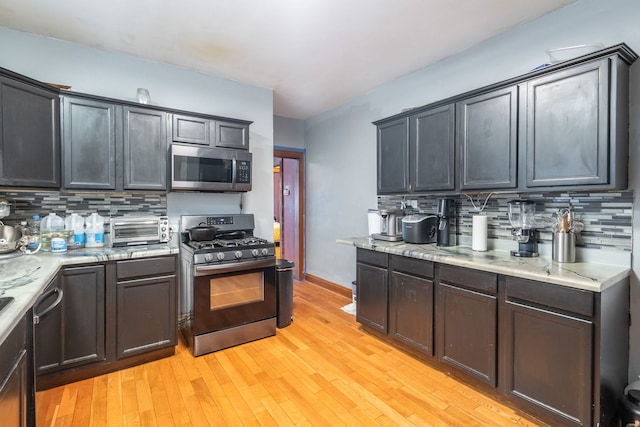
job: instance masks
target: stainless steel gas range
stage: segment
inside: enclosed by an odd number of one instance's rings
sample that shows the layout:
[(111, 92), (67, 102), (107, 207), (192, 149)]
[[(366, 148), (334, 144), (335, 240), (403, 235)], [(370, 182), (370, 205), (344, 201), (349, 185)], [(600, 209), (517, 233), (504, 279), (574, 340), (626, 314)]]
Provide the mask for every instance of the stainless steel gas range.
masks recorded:
[[(275, 243), (254, 236), (254, 219), (252, 214), (211, 214), (213, 215), (182, 216), (180, 226), (182, 243), (180, 249), (181, 257), (180, 294), (181, 328), (191, 351), (196, 356), (276, 334), (276, 270)], [(189, 231), (195, 227), (204, 228), (215, 228), (215, 236), (210, 232), (211, 241), (191, 240)]]

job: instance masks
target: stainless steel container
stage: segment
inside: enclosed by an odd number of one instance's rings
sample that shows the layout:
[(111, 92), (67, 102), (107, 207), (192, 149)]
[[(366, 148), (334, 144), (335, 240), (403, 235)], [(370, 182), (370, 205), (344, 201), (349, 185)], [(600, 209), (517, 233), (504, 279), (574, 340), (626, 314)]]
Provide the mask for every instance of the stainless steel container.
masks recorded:
[(571, 263), (575, 262), (575, 240), (576, 238), (575, 233), (571, 232), (566, 233), (564, 232), (558, 232), (552, 234), (552, 260), (561, 263)]

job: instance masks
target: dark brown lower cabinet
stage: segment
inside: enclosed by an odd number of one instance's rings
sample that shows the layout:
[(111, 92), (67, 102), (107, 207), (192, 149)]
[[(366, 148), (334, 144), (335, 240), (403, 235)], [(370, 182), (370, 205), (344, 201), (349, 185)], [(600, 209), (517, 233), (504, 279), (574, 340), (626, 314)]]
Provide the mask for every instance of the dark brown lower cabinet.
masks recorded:
[(0, 425), (10, 427), (22, 427), (35, 425), (34, 402), (34, 390), (32, 370), (33, 364), (29, 361), (32, 357), (32, 348), (29, 344), (31, 321), (31, 312), (29, 312), (19, 323), (0, 345)]
[(505, 319), (506, 331), (505, 335), (506, 347), (505, 356), (507, 393), (516, 399), (538, 408), (543, 407), (564, 423), (591, 426), (593, 333), (594, 327), (591, 321), (573, 317), (534, 307), (507, 301)]
[(493, 387), (497, 386), (497, 324), (498, 309), (497, 298), (497, 275), (459, 267), (441, 266), (436, 311), (437, 353), (439, 360)]
[(387, 335), (388, 329), (388, 255), (383, 253), (359, 249), (357, 250), (357, 285), (356, 290), (357, 294), (356, 317), (357, 321)]
[(615, 426), (618, 403), (628, 379), (629, 311), (629, 278), (624, 278), (596, 292), (401, 256), (358, 249), (358, 321), (369, 328), (388, 333), (389, 337), (429, 355), (436, 355), (434, 362), (444, 370), (456, 371), (473, 383), (489, 385), (523, 410), (555, 426)]
[[(406, 344), (430, 356), (433, 356), (433, 291), (433, 264), (432, 262), (391, 255), (391, 270), (389, 296), (389, 336)], [(413, 274), (405, 273), (407, 270)]]
[(54, 288), (58, 288), (62, 293), (62, 300), (54, 309), (39, 317), (39, 322), (35, 327), (36, 363), (36, 375), (45, 374), (105, 360), (105, 328), (106, 324), (105, 313), (105, 265), (92, 265), (88, 266), (63, 268), (42, 295), (48, 295), (39, 301), (35, 308), (36, 314), (54, 304), (60, 293), (47, 293)]
[(174, 354), (177, 341), (177, 255), (106, 262), (96, 265), (64, 267), (45, 290), (34, 307), (34, 314), (39, 315), (35, 330), (36, 387), (41, 390), (125, 368)]
[(117, 283), (117, 355), (118, 359), (177, 344), (176, 310), (176, 296), (177, 288), (175, 275), (170, 276), (145, 279), (138, 279)]

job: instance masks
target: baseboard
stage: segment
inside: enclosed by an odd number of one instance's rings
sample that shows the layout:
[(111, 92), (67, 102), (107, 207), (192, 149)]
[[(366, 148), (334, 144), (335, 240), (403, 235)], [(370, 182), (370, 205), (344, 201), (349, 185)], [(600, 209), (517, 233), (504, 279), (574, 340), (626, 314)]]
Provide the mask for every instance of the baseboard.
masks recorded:
[(352, 298), (352, 290), (350, 289), (332, 282), (313, 275), (307, 273), (305, 279), (307, 281), (333, 292), (344, 296), (350, 299)]

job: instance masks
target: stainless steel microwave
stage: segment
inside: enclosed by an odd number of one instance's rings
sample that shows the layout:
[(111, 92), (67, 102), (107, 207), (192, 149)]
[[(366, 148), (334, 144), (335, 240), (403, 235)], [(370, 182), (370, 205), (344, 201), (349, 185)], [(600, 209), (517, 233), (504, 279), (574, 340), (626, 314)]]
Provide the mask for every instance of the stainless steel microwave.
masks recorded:
[(177, 190), (245, 192), (251, 190), (252, 160), (252, 154), (246, 151), (227, 149), (189, 146), (173, 144), (171, 148), (171, 190)]

